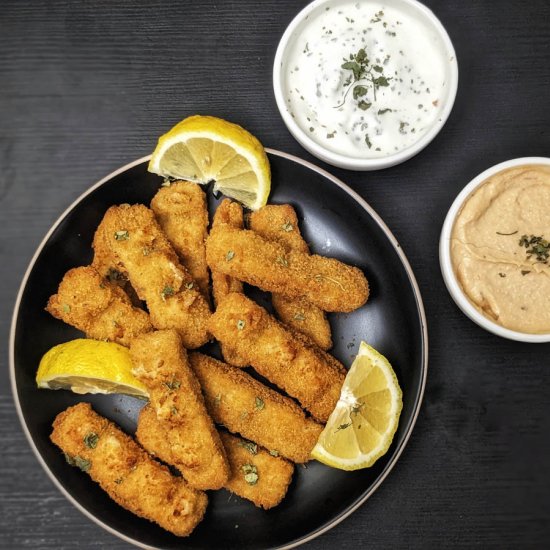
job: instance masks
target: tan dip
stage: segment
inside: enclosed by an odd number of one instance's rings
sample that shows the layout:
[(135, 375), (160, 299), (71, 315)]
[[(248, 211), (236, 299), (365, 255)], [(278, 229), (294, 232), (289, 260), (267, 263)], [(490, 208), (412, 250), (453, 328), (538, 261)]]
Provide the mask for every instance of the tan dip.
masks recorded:
[(540, 165), (525, 165), (504, 170), (488, 178), (467, 199), (456, 217), (451, 236), (451, 258), (454, 271), (463, 290), (469, 299), (485, 316), (506, 328), (521, 332), (535, 334), (550, 333), (550, 166)]

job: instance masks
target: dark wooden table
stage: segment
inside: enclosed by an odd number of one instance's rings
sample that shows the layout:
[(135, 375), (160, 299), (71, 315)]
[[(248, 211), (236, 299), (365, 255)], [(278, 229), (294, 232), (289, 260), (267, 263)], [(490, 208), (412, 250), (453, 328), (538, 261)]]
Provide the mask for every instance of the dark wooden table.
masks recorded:
[[(542, 548), (550, 539), (550, 344), (530, 345), (500, 339), (480, 329), (460, 313), (446, 292), (438, 266), (438, 237), (445, 213), (459, 190), (482, 169), (515, 156), (550, 156), (550, 3), (546, 0), (425, 0), (447, 28), (457, 51), (460, 75), (458, 98), (445, 129), (425, 151), (400, 166), (374, 173), (356, 173), (327, 167), (361, 194), (383, 218), (403, 246), (418, 279), (427, 312), (430, 342), (430, 368), (424, 404), (414, 434), (394, 471), (370, 500), (336, 528), (309, 544), (309, 548), (432, 548), (449, 547)], [(213, 114), (243, 124), (267, 145), (314, 161), (288, 133), (277, 111), (271, 87), (272, 63), (278, 40), (292, 17), (306, 4), (298, 0), (245, 1), (99, 0), (92, 2), (33, 0), (2, 0), (0, 12), (0, 308), (1, 365), (0, 408), (0, 548), (128, 548), (127, 544), (108, 534), (77, 511), (53, 486), (29, 448), (15, 411), (8, 376), (8, 338), (10, 319), (19, 283), (37, 245), (60, 213), (91, 184), (121, 165), (151, 152), (157, 137), (182, 118), (193, 113)]]

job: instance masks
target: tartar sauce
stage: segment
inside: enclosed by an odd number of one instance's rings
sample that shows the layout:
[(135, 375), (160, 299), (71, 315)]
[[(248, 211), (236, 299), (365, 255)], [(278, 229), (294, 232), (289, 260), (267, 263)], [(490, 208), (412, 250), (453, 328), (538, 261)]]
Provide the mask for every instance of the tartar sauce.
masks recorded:
[(446, 59), (445, 49), (436, 31), (412, 12), (370, 1), (338, 2), (320, 12), (312, 13), (289, 53), (286, 65), (286, 100), (289, 113), (310, 137), (328, 150), (355, 158), (378, 158), (394, 154), (414, 144), (440, 119), (445, 95), (446, 64), (453, 60)]

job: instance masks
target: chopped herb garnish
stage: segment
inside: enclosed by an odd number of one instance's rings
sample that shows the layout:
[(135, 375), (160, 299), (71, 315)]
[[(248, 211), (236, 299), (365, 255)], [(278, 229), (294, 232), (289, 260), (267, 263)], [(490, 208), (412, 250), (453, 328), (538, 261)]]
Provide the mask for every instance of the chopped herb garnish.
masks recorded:
[(528, 270), (521, 270), (522, 277), (523, 276), (524, 276), (530, 273), (532, 271)]
[(74, 466), (78, 467), (79, 468), (84, 472), (88, 472), (91, 466), (91, 461), (83, 458), (79, 456), (75, 456), (73, 460), (74, 460)]
[(258, 451), (258, 445), (250, 441), (240, 441), (239, 445), (244, 448), (253, 455), (256, 455)]
[(282, 230), (286, 232), (290, 232), (293, 231), (293, 226), (291, 222), (287, 220), (281, 227)]
[(518, 233), (518, 230), (515, 231), (510, 233), (507, 233), (496, 231), (497, 236), (498, 235), (505, 236), (509, 236), (514, 235)]
[(117, 484), (118, 484), (122, 483), (123, 479), (124, 478), (118, 478), (113, 481)]
[(169, 390), (173, 391), (180, 388), (181, 384), (180, 380), (174, 379), (170, 382), (165, 382), (164, 384)]
[(265, 404), (263, 400), (259, 397), (255, 397), (255, 409), (258, 410), (263, 410), (265, 406)]
[(270, 450), (269, 453), (271, 456), (277, 457), (279, 456), (279, 452), (276, 450)]
[(85, 446), (91, 449), (95, 449), (97, 445), (99, 438), (98, 434), (94, 432), (90, 432), (83, 439)]
[(117, 270), (113, 268), (109, 268), (109, 269), (106, 276), (109, 281), (112, 282), (123, 280), (124, 278), (123, 274)]
[(152, 252), (152, 248), (148, 247), (143, 247), (142, 252), (143, 256), (147, 256)]
[(178, 414), (178, 409), (174, 406), (172, 406), (170, 410), (171, 412), (171, 414), (176, 415)]
[(550, 256), (550, 242), (542, 237), (544, 236), (524, 235), (519, 239), (519, 245), (526, 248), (527, 259), (531, 259), (534, 255), (536, 261), (544, 264), (548, 264), (548, 259)]
[(194, 288), (194, 282), (190, 281), (192, 282), (187, 282), (185, 285), (186, 289), (190, 290)]
[(341, 430), (347, 429), (348, 427), (352, 425), (352, 422), (348, 422), (350, 423), (344, 423), (338, 426), (337, 430), (335, 431), (337, 432)]
[(370, 150), (371, 146), (372, 148), (372, 143), (370, 139), (368, 134), (365, 134), (365, 142)]
[(299, 321), (304, 321), (305, 319), (305, 315), (301, 312), (297, 312), (293, 317), (293, 319)]
[(239, 319), (237, 323), (237, 329), (239, 330), (243, 330), (245, 326), (245, 321), (241, 319)]
[(498, 274), (501, 278), (505, 278), (506, 276), (506, 274), (501, 272), (498, 273)]
[(214, 400), (214, 404), (217, 406), (219, 406), (221, 402), (222, 396), (223, 395), (219, 394), (215, 396)]
[(284, 256), (279, 256), (276, 258), (276, 262), (281, 265), (288, 268), (289, 264), (287, 260)]
[(127, 240), (129, 239), (129, 235), (128, 231), (124, 230), (125, 231), (116, 231), (114, 234), (115, 241), (116, 240)]
[(71, 310), (71, 309), (70, 305), (66, 304), (63, 304), (63, 310), (65, 313), (69, 313)]
[(254, 485), (257, 483), (258, 479), (257, 469), (255, 465), (251, 464), (244, 464), (241, 468), (243, 472), (245, 481), (250, 485)]
[(226, 261), (230, 261), (234, 258), (235, 254), (234, 251), (230, 250), (229, 250), (226, 255)]
[(167, 296), (173, 296), (175, 293), (173, 287), (166, 285), (163, 289), (161, 293), (162, 299), (165, 300)]
[(380, 115), (384, 114), (388, 112), (392, 112), (394, 111), (390, 108), (386, 108), (382, 109), (379, 109), (377, 113), (379, 115)]

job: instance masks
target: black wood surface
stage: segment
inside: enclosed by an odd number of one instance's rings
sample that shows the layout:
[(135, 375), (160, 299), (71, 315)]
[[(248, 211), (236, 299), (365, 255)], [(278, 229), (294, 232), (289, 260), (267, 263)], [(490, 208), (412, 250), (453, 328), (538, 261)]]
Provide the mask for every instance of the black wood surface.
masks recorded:
[[(425, 300), (430, 339), (430, 367), (425, 401), (413, 436), (394, 471), (366, 505), (331, 531), (309, 544), (308, 548), (432, 548), (447, 547), (546, 548), (550, 537), (550, 399), (550, 344), (530, 345), (504, 340), (483, 331), (463, 316), (448, 296), (439, 272), (437, 249), (439, 233), (446, 211), (457, 193), (476, 174), (495, 163), (518, 156), (550, 156), (550, 1), (426, 0), (447, 28), (457, 51), (460, 75), (457, 101), (445, 129), (424, 152), (400, 166), (374, 173), (355, 173), (324, 166), (364, 196), (394, 232), (412, 264)], [(19, 283), (33, 252), (59, 214), (90, 185), (122, 164), (151, 152), (157, 137), (180, 119), (194, 113), (213, 114), (243, 124), (267, 145), (314, 161), (289, 135), (276, 109), (271, 86), (271, 68), (276, 45), (288, 22), (306, 3), (295, 0), (246, 1), (104, 0), (87, 1), (3, 0), (0, 4), (0, 308), (1, 373), (0, 396), (0, 548), (129, 548), (83, 516), (53, 486), (31, 452), (16, 415), (9, 386), (7, 353), (10, 317)]]

